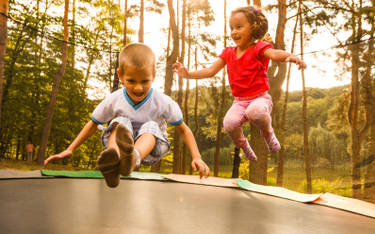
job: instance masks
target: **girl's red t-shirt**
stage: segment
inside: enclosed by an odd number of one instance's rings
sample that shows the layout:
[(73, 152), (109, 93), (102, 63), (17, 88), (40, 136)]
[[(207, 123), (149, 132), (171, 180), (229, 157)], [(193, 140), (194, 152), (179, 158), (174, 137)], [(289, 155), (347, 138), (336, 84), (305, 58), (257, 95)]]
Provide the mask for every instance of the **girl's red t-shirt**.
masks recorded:
[(269, 84), (268, 80), (267, 71), (269, 63), (269, 59), (264, 57), (264, 51), (273, 47), (272, 45), (264, 42), (258, 42), (254, 45), (250, 46), (240, 58), (237, 58), (235, 54), (236, 47), (229, 47), (225, 48), (219, 57), (226, 62), (229, 81), (232, 91), (232, 95), (236, 97), (243, 97), (252, 96), (265, 91), (269, 90)]

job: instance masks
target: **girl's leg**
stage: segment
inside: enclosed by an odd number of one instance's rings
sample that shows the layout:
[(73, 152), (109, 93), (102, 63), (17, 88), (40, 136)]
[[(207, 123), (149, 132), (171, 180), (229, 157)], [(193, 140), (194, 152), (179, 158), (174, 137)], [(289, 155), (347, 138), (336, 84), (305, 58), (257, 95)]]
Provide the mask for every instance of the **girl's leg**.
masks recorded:
[(269, 152), (273, 154), (278, 152), (281, 148), (279, 143), (274, 133), (274, 129), (272, 127), (272, 119), (270, 115), (272, 108), (272, 101), (268, 94), (268, 96), (256, 98), (247, 108), (246, 111), (247, 116), (252, 123), (260, 129), (261, 133), (265, 140), (269, 150)]
[(258, 160), (255, 154), (251, 148), (246, 138), (243, 134), (243, 131), (241, 126), (245, 123), (249, 121), (246, 115), (245, 111), (247, 106), (246, 102), (238, 102), (234, 103), (225, 116), (223, 125), (225, 130), (237, 148), (241, 148), (245, 156), (249, 160), (254, 161)]

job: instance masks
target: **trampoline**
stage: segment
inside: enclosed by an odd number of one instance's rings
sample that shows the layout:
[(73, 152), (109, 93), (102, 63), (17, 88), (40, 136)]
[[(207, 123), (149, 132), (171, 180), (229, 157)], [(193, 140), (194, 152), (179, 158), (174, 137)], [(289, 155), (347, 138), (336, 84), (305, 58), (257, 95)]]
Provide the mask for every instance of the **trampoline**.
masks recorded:
[[(230, 185), (232, 180), (222, 180), (231, 182), (226, 186), (207, 186), (185, 181), (185, 183), (176, 182), (164, 177), (158, 178), (151, 174), (138, 172), (137, 179), (128, 178), (122, 179), (120, 185), (116, 189), (107, 188), (104, 179), (90, 178), (59, 178), (55, 175), (40, 175), (36, 172), (24, 172), (0, 171), (0, 197), (1, 201), (0, 210), (0, 233), (135, 233), (280, 233), (375, 233), (375, 218), (368, 215), (359, 214), (316, 204), (308, 202), (299, 202), (288, 199), (246, 190)], [(369, 204), (370, 213), (375, 206)], [(199, 177), (187, 177), (198, 181)]]

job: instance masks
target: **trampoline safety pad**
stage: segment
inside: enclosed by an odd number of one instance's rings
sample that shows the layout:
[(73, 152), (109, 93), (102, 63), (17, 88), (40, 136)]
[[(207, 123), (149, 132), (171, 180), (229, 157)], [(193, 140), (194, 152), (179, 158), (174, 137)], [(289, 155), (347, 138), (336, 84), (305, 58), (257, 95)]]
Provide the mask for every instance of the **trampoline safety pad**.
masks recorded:
[[(55, 172), (54, 179), (44, 180), (34, 178), (0, 179), (0, 197), (1, 201), (0, 212), (0, 233), (362, 233), (375, 233), (375, 216), (370, 212), (375, 212), (375, 205), (353, 199), (341, 197), (333, 194), (311, 195), (318, 197), (311, 202), (302, 197), (298, 203), (294, 200), (300, 194), (282, 189), (281, 195), (276, 191), (282, 188), (254, 185), (247, 181), (218, 178), (201, 179), (197, 176), (169, 175), (136, 172), (128, 178), (123, 178), (117, 188), (113, 189), (107, 187), (104, 180), (99, 177), (85, 177), (72, 173), (73, 178), (64, 172), (43, 171), (42, 178), (46, 175), (51, 176)], [(347, 209), (341, 207), (361, 207), (363, 214), (358, 216), (358, 211)], [(4, 171), (0, 171), (0, 176), (4, 176)], [(164, 181), (180, 181), (168, 183)]]

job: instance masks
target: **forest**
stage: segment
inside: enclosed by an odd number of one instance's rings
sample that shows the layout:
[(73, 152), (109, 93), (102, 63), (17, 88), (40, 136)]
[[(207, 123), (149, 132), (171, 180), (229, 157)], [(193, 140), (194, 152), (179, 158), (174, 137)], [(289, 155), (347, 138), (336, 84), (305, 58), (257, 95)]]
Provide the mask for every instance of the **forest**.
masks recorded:
[[(211, 168), (212, 176), (239, 177), (258, 184), (280, 186), (307, 193), (330, 192), (375, 203), (375, 38), (375, 0), (298, 0), (294, 1), (278, 0), (239, 0), (235, 1), (191, 0), (32, 0), (0, 0), (0, 158), (26, 160), (25, 145), (30, 141), (35, 147), (34, 161), (41, 166), (45, 158), (63, 151), (74, 139), (89, 120), (93, 110), (106, 95), (123, 87), (116, 74), (117, 56), (122, 47), (130, 43), (155, 43), (146, 39), (145, 25), (150, 25), (152, 17), (167, 17), (166, 25), (158, 25), (162, 40), (157, 66), (157, 77), (154, 88), (158, 88), (177, 102), (184, 114), (184, 120), (193, 132), (203, 159)], [(199, 81), (186, 80), (175, 75), (171, 65), (178, 61), (191, 70), (204, 68), (217, 58), (219, 51), (232, 44), (228, 28), (228, 19), (233, 5), (239, 6), (252, 5), (262, 9), (273, 22), (269, 30), (273, 48), (296, 54), (308, 63), (309, 69), (299, 71), (289, 63), (272, 62), (268, 70), (270, 91), (274, 104), (272, 115), (274, 129), (282, 148), (277, 154), (269, 154), (264, 141), (258, 129), (249, 124), (243, 125), (243, 130), (258, 157), (258, 161), (249, 163), (243, 159), (240, 150), (236, 149), (222, 127), (223, 118), (233, 101), (225, 69), (214, 77)], [(168, 131), (172, 149), (160, 162), (150, 167), (141, 166), (140, 170), (164, 173), (191, 174), (189, 153), (175, 129), (171, 126)], [(53, 163), (75, 166), (88, 170), (97, 170), (96, 161), (102, 149), (99, 131), (78, 149), (70, 159), (58, 160)], [(319, 76), (345, 80), (347, 84), (329, 88), (310, 87), (305, 84), (314, 79), (323, 83)], [(311, 49), (312, 40), (323, 35), (331, 42), (321, 43), (316, 50)], [(301, 90), (289, 91), (293, 79), (301, 83)], [(224, 23), (213, 33), (207, 28), (219, 20)], [(222, 13), (218, 14), (214, 10), (219, 3)], [(332, 69), (334, 74), (329, 73), (323, 69)]]

